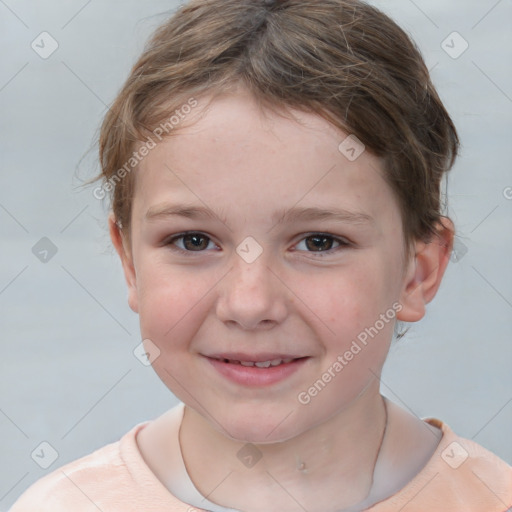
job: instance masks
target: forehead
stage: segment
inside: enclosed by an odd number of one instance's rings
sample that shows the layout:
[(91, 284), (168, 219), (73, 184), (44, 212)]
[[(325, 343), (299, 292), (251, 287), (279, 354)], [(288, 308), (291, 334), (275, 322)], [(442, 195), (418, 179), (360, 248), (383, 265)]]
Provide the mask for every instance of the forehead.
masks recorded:
[(171, 136), (159, 143), (141, 162), (138, 167), (133, 212), (141, 222), (149, 210), (157, 205), (184, 201), (242, 218), (275, 217), (276, 212), (297, 205), (308, 207), (335, 206), (377, 217), (386, 209), (397, 210), (391, 191), (384, 180), (381, 160), (366, 151), (354, 160), (347, 157), (345, 140), (349, 136), (318, 115), (292, 110), (287, 115), (269, 110), (262, 110), (249, 93), (243, 91), (213, 99), (203, 96), (198, 105)]

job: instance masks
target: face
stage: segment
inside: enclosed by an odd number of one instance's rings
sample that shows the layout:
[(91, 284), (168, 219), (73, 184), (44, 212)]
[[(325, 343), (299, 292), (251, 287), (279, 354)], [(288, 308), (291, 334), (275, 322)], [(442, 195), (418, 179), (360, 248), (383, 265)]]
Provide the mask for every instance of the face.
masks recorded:
[[(131, 254), (123, 260), (130, 293), (129, 304), (140, 316), (141, 335), (154, 359), (153, 367), (163, 382), (181, 400), (208, 419), (213, 428), (236, 440), (266, 443), (290, 439), (328, 420), (355, 401), (374, 381), (385, 360), (408, 277), (404, 272), (402, 227), (398, 204), (382, 176), (381, 162), (367, 151), (351, 162), (338, 148), (347, 136), (316, 115), (294, 112), (295, 120), (270, 112), (262, 113), (247, 92), (240, 92), (215, 99), (198, 117), (153, 149), (138, 167), (132, 215)], [(268, 359), (278, 366), (266, 368)], [(257, 361), (262, 367), (245, 366)]]

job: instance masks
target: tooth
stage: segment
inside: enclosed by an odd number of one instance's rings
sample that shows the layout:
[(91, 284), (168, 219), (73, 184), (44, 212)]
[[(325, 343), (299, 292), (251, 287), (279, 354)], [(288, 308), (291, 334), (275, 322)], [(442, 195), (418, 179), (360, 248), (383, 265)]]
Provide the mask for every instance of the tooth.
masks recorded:
[(240, 361), (234, 360), (228, 360), (230, 364), (240, 364)]
[(242, 361), (239, 363), (243, 366), (251, 367), (254, 366), (254, 362), (250, 362)]
[(285, 359), (283, 360), (283, 364), (286, 364), (291, 362), (292, 360), (293, 362), (293, 358), (288, 358), (290, 359)]
[(271, 365), (271, 361), (267, 361), (263, 362), (257, 362), (254, 364), (258, 367), (263, 368), (267, 368)]
[(281, 364), (282, 362), (282, 360), (280, 359), (275, 359), (270, 362), (271, 364), (271, 366), (276, 366)]

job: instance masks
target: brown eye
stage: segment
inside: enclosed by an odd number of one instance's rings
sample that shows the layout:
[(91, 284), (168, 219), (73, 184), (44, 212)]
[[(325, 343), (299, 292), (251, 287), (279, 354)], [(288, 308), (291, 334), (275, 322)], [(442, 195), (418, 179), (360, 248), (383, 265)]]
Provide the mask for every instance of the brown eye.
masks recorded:
[[(342, 248), (350, 245), (347, 241), (331, 235), (319, 233), (315, 233), (304, 238), (296, 247), (299, 247), (303, 242), (305, 247), (305, 251), (315, 253), (319, 256), (324, 256), (324, 253), (333, 253)], [(333, 244), (338, 244), (338, 245), (333, 248)]]
[[(203, 250), (207, 248), (210, 242), (211, 241), (209, 237), (201, 233), (195, 232), (191, 232), (175, 236), (167, 241), (165, 245), (170, 246), (172, 250), (188, 252), (203, 252)], [(176, 246), (176, 241), (183, 240), (182, 247)]]
[(310, 237), (306, 238), (307, 242), (306, 241), (306, 246), (313, 251), (319, 251), (323, 249), (328, 250), (332, 248), (334, 238), (322, 235), (315, 235)]
[[(326, 256), (334, 253), (342, 248), (350, 246), (350, 243), (342, 239), (328, 234), (318, 233), (313, 233), (300, 241), (296, 246), (297, 248), (301, 244), (305, 244), (305, 249), (298, 250), (312, 253), (316, 253), (315, 256)], [(196, 253), (205, 252), (211, 242), (214, 246), (215, 245), (207, 235), (199, 232), (189, 232), (173, 236), (163, 244), (175, 252), (188, 253)]]

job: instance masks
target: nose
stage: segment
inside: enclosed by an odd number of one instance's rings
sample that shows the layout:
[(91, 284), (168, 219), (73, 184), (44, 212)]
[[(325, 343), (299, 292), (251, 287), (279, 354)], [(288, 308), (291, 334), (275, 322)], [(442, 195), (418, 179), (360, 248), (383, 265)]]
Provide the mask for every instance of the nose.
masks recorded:
[(254, 261), (249, 264), (237, 255), (234, 256), (232, 268), (221, 282), (216, 310), (218, 318), (226, 324), (235, 325), (245, 330), (267, 330), (282, 322), (288, 313), (288, 297), (290, 292), (283, 283), (284, 279), (275, 268), (270, 268), (268, 259), (262, 255)]

